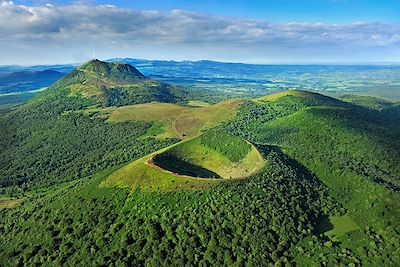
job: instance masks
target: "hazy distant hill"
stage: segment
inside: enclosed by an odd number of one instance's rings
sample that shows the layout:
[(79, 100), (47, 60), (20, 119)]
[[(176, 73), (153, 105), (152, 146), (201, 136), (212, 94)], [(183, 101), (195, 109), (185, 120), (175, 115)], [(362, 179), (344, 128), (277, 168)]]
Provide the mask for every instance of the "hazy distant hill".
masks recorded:
[(48, 70), (36, 71), (19, 71), (0, 75), (0, 94), (17, 92), (33, 90), (48, 86), (63, 76), (65, 74), (58, 71), (47, 69)]
[[(322, 92), (336, 97), (345, 94), (358, 94), (379, 96), (394, 100), (400, 100), (399, 77), (400, 66), (392, 65), (273, 65), (230, 63), (206, 60), (194, 61), (178, 61), (152, 60), (125, 58), (114, 58), (106, 61), (110, 62), (131, 64), (146, 76), (161, 82), (187, 87), (196, 92), (204, 91), (240, 97), (256, 97), (279, 91), (291, 89), (297, 89)], [(0, 66), (0, 75), (13, 72), (30, 71), (41, 71), (49, 69), (64, 73), (72, 71), (77, 65), (73, 64), (68, 65), (20, 66)]]

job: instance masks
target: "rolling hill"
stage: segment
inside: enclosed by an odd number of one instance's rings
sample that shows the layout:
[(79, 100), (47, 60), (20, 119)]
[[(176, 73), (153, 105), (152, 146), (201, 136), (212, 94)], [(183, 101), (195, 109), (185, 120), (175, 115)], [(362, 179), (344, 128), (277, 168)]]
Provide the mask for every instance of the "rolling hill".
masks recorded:
[(108, 123), (117, 123), (133, 121), (140, 121), (153, 123), (152, 131), (149, 131), (149, 136), (153, 136), (159, 139), (175, 138), (182, 139), (192, 138), (198, 135), (202, 132), (212, 128), (233, 118), (235, 115), (239, 106), (246, 102), (246, 100), (240, 99), (231, 99), (233, 100), (222, 101), (216, 104), (209, 104), (202, 106), (184, 105), (154, 102), (142, 104), (124, 106), (120, 107), (100, 108), (91, 108), (80, 111), (84, 114), (94, 117), (99, 116), (107, 119)]
[(81, 66), (57, 82), (32, 101), (0, 116), (0, 162), (1, 166), (0, 231), (0, 265), (63, 265), (140, 266), (193, 265), (216, 266), (286, 266), (395, 266), (400, 261), (399, 218), (400, 137), (398, 104), (382, 101), (365, 101), (347, 96), (345, 101), (310, 92), (292, 90), (252, 100), (231, 100), (211, 105), (199, 102), (190, 102), (171, 86), (150, 80), (128, 65), (101, 62), (95, 60)]
[(342, 95), (344, 96), (340, 96), (340, 99), (347, 102), (363, 107), (370, 109), (381, 111), (384, 109), (392, 107), (392, 106), (396, 104), (388, 100), (377, 97), (372, 96), (352, 95)]
[[(328, 187), (333, 198), (347, 210), (347, 215), (362, 229), (351, 231), (337, 238), (347, 249), (355, 249), (357, 256), (364, 259), (364, 265), (380, 265), (387, 255), (367, 261), (369, 249), (357, 250), (355, 244), (366, 244), (370, 241), (375, 243), (380, 250), (392, 250), (391, 242), (395, 240), (400, 229), (397, 221), (400, 209), (399, 202), (400, 152), (400, 132), (398, 126), (398, 113), (394, 109), (392, 113), (385, 112), (386, 109), (397, 105), (384, 100), (364, 98), (358, 96), (345, 98), (350, 104), (309, 92), (293, 92), (289, 91), (266, 97), (267, 101), (261, 101), (257, 104), (245, 106), (239, 111), (236, 120), (226, 127), (228, 131), (247, 138), (253, 143), (273, 145), (278, 147), (286, 154), (298, 161), (311, 171)], [(370, 230), (363, 230), (372, 228), (381, 234), (379, 239), (371, 240)], [(310, 262), (310, 260), (299, 255), (299, 261)], [(377, 108), (376, 103), (384, 104), (386, 108)], [(358, 101), (349, 101), (351, 98)], [(284, 106), (285, 112), (281, 112)]]

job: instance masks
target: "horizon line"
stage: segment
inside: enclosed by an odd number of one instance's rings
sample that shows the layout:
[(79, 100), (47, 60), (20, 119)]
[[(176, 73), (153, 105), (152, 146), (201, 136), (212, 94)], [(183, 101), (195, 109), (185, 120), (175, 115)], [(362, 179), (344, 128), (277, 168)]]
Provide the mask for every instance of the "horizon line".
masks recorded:
[[(294, 65), (292, 66), (301, 65), (316, 65), (349, 66), (400, 66), (400, 61), (369, 61), (347, 62), (343, 62), (339, 61), (335, 62), (327, 61), (300, 62), (253, 62), (227, 61), (221, 60), (201, 59), (197, 60), (185, 59), (180, 60), (172, 59), (150, 59), (142, 58), (120, 57), (115, 58), (101, 59), (97, 60), (104, 61), (131, 60), (152, 61), (177, 62), (177, 63), (190, 62), (199, 62), (206, 61), (219, 63), (234, 64), (257, 65), (266, 65), (264, 66), (273, 65)], [(79, 65), (94, 59), (93, 58), (82, 62), (54, 63), (32, 64), (0, 64), (0, 67), (23, 67), (46, 66), (69, 65)]]

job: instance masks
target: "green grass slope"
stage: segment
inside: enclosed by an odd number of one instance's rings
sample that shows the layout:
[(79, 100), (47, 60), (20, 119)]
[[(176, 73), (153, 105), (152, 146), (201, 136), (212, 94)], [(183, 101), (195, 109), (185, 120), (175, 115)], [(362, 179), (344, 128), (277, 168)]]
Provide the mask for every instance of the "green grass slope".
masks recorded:
[(89, 115), (92, 113), (99, 114), (104, 114), (108, 117), (107, 122), (116, 123), (131, 121), (142, 121), (150, 123), (155, 122), (161, 124), (163, 129), (156, 137), (160, 139), (173, 138), (185, 139), (192, 138), (198, 135), (202, 132), (215, 127), (220, 124), (232, 119), (234, 117), (239, 106), (247, 101), (236, 98), (231, 100), (223, 101), (215, 104), (201, 107), (197, 107), (167, 103), (161, 103), (155, 102), (143, 104), (125, 106), (116, 108), (92, 109), (88, 109), (83, 111)]

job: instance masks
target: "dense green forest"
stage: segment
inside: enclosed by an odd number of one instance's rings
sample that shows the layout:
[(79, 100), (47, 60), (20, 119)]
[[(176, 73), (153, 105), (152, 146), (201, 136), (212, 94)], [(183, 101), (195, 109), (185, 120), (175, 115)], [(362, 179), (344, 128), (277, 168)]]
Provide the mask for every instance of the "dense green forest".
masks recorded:
[[(281, 147), (283, 151), (302, 163), (329, 187), (330, 195), (342, 205), (359, 226), (364, 228), (366, 232), (356, 231), (344, 236), (339, 239), (348, 249), (352, 249), (365, 264), (369, 263), (375, 265), (388, 264), (384, 255), (375, 255), (376, 261), (370, 260), (367, 248), (379, 241), (379, 250), (388, 252), (399, 263), (400, 257), (398, 249), (400, 228), (399, 220), (400, 200), (399, 191), (400, 163), (400, 130), (393, 117), (388, 116), (386, 112), (373, 109), (366, 109), (364, 105), (351, 105), (327, 98), (327, 102), (322, 107), (320, 102), (314, 103), (297, 99), (293, 102), (289, 96), (276, 101), (259, 104), (252, 104), (242, 107), (235, 121), (230, 123), (225, 126), (228, 131), (247, 138), (252, 142), (263, 144), (272, 144)], [(366, 99), (363, 103), (371, 103), (373, 100)], [(332, 256), (334, 251), (330, 250), (328, 254)], [(285, 112), (279, 112), (283, 106)], [(377, 232), (378, 241), (374, 237)]]
[[(100, 95), (91, 87), (69, 86), (89, 73), (102, 73), (114, 78), (105, 81), (97, 78), (90, 81), (98, 85), (111, 82), (120, 86), (146, 78), (126, 65), (106, 65), (97, 63), (84, 66), (84, 71), (54, 85), (26, 104), (0, 114), (0, 201), (18, 199), (19, 206), (0, 210), (0, 266), (7, 266), (93, 266), (311, 266), (397, 266), (400, 261), (400, 195), (400, 133), (398, 104), (373, 98), (347, 96), (340, 100), (304, 91), (292, 91), (244, 102), (233, 119), (199, 136), (199, 144), (217, 151), (236, 164), (255, 146), (266, 161), (266, 166), (251, 177), (193, 189), (164, 191), (101, 186), (101, 182), (126, 164), (180, 141), (175, 139), (156, 139), (147, 134), (155, 124), (151, 122), (126, 122), (112, 123), (94, 113), (74, 112), (101, 106), (105, 97), (109, 100), (114, 87), (103, 88)], [(184, 104), (191, 97), (177, 92), (167, 102)], [(122, 88), (132, 94), (126, 99), (134, 99), (141, 89), (128, 86)], [(109, 104), (116, 106), (134, 103), (122, 101), (124, 93), (118, 92), (118, 101)], [(146, 103), (155, 100), (151, 94), (139, 100)]]
[(25, 92), (16, 94), (6, 94), (0, 95), (0, 113), (4, 113), (8, 111), (13, 107), (24, 103), (30, 100), (35, 97), (37, 93), (31, 92), (27, 91), (29, 92)]
[(104, 169), (126, 163), (140, 155), (147, 154), (162, 147), (174, 142), (174, 140), (157, 141), (153, 139), (140, 139), (152, 125), (148, 123), (138, 122), (127, 122), (116, 124), (110, 124), (99, 118), (94, 118), (71, 112), (65, 114), (65, 110), (72, 110), (91, 105), (91, 101), (65, 97), (66, 91), (54, 92), (44, 92), (39, 98), (0, 117), (0, 142), (2, 149), (0, 153), (0, 164), (2, 168), (0, 174), (0, 194), (19, 195), (27, 190), (57, 184), (64, 181), (68, 181), (87, 176)]
[[(0, 225), (2, 250), (0, 257), (4, 265), (23, 264), (64, 264), (75, 265), (92, 264), (106, 266), (171, 265), (175, 266), (192, 265), (265, 265), (277, 262), (288, 265), (292, 260), (291, 250), (299, 241), (313, 233), (317, 221), (324, 215), (336, 212), (341, 214), (342, 210), (328, 195), (325, 187), (315, 177), (294, 161), (273, 148), (261, 147), (271, 166), (248, 181), (214, 187), (204, 191), (184, 191), (160, 194), (156, 192), (148, 193), (138, 191), (130, 193), (122, 189), (106, 189), (97, 187), (102, 175), (72, 183), (57, 192), (25, 203), (19, 208), (2, 214), (3, 218)], [(356, 263), (360, 261), (348, 251), (349, 256), (343, 261), (347, 263)], [(16, 216), (20, 218), (19, 224), (14, 223)], [(313, 242), (318, 243), (325, 242), (318, 238)]]

